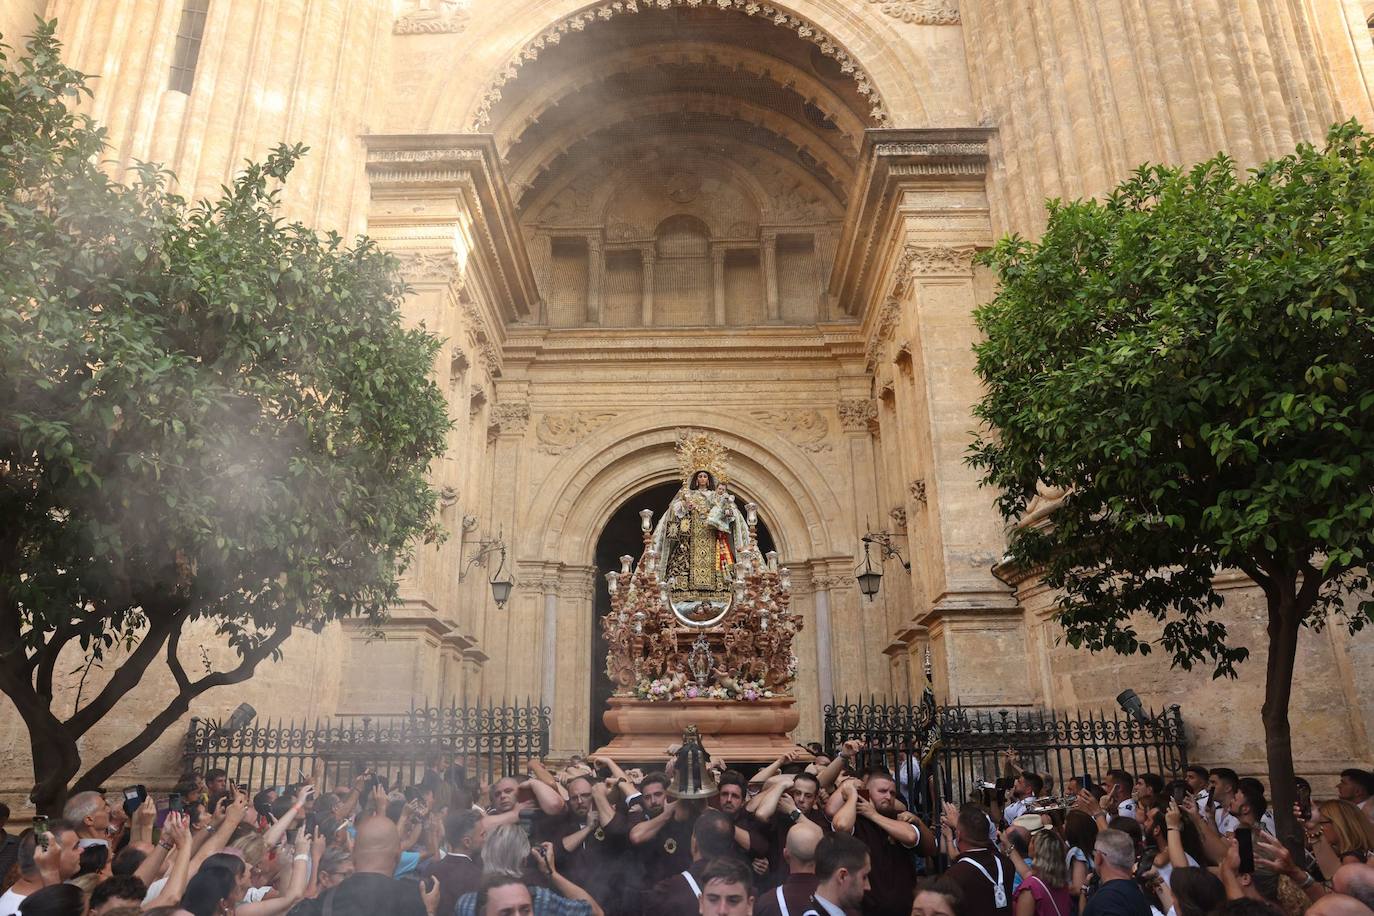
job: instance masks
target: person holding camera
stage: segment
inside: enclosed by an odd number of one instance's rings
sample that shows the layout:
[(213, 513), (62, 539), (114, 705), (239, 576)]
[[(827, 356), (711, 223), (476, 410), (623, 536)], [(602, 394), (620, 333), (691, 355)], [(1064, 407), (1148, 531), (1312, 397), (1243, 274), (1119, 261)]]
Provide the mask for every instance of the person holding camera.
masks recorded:
[(1100, 877), (1101, 884), (1088, 900), (1082, 916), (1151, 916), (1150, 904), (1136, 879), (1135, 872), (1137, 853), (1134, 841), (1122, 831), (1109, 828), (1099, 832), (1095, 842), (1094, 855), (1094, 869)]
[[(533, 916), (604, 916), (602, 909), (586, 891), (562, 875), (557, 869), (551, 844), (544, 843), (532, 848), (528, 834), (519, 825), (503, 824), (492, 830), (484, 843), (482, 858), (482, 887), (496, 886), (491, 882), (499, 880), (524, 883), (531, 898)], [(455, 916), (477, 916), (479, 893), (466, 893), (458, 899)]]

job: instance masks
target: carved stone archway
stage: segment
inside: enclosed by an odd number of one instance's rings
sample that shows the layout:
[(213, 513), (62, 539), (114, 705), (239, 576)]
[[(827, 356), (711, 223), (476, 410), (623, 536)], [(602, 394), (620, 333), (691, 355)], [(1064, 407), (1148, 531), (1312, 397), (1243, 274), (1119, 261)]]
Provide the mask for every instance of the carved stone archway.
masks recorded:
[(816, 599), (813, 580), (839, 556), (850, 552), (852, 532), (841, 531), (843, 513), (835, 493), (807, 467), (808, 461), (798, 449), (774, 434), (747, 429), (747, 423), (722, 412), (684, 411), (629, 414), (567, 454), (556, 480), (547, 480), (529, 508), (527, 534), (516, 546), (520, 567), (545, 571), (537, 586), (543, 590), (543, 694), (553, 709), (553, 749), (577, 750), (587, 735), (591, 716), (601, 714), (589, 704), (591, 670), (588, 665), (595, 615), (593, 559), (596, 542), (609, 517), (629, 498), (651, 487), (678, 479), (674, 446), (678, 427), (689, 426), (714, 431), (732, 452), (731, 485), (744, 499), (759, 502), (783, 562), (795, 569), (794, 606), (807, 622), (796, 651), (803, 660), (799, 692), (812, 719), (819, 715), (817, 698), (829, 684), (829, 599)]

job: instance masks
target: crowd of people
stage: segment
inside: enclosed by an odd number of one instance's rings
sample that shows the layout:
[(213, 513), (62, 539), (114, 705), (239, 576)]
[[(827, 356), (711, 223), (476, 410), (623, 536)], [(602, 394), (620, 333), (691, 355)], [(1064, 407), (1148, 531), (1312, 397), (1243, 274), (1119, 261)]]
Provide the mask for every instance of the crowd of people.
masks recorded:
[[(923, 793), (919, 759), (904, 754), (886, 768), (860, 742), (848, 742), (832, 755), (799, 747), (749, 777), (714, 758), (711, 797), (675, 797), (667, 770), (624, 769), (610, 757), (576, 758), (553, 770), (538, 760), (484, 788), (435, 763), (414, 786), (391, 786), (371, 769), (325, 792), (317, 776), (290, 786), (250, 787), (233, 784), (222, 769), (189, 777), (161, 804), (137, 792), (111, 803), (101, 792), (78, 792), (68, 799), (61, 819), (39, 819), (17, 836), (0, 829), (1, 916), (131, 916), (142, 913), (200, 916), (743, 916), (1293, 916), (1374, 916), (1374, 773), (1352, 768), (1342, 773), (1333, 798), (1314, 800), (1312, 787), (1299, 778), (1296, 813), (1304, 830), (1304, 847), (1278, 841), (1263, 782), (1222, 767), (1191, 766), (1177, 778), (1113, 770), (1098, 781), (1084, 773), (1057, 788), (1007, 752), (1004, 780), (974, 785), (971, 797), (947, 800)], [(0, 828), (10, 813), (0, 804)]]

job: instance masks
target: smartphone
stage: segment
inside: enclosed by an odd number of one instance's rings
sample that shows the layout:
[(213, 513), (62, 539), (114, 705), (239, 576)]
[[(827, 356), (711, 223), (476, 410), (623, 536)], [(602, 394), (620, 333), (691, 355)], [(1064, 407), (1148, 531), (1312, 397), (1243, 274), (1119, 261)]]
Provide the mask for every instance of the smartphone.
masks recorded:
[(43, 850), (47, 850), (50, 843), (49, 819), (45, 816), (35, 816), (32, 821), (32, 825), (35, 835), (37, 841)]
[(1253, 874), (1255, 869), (1252, 832), (1250, 828), (1241, 827), (1233, 831), (1238, 843), (1239, 861), (1238, 873), (1243, 874)]
[(1177, 785), (1173, 787), (1171, 794), (1174, 802), (1181, 807), (1185, 800), (1188, 788), (1184, 785)]
[(184, 797), (180, 794), (173, 794), (168, 797), (167, 809), (171, 812), (182, 813), (184, 810)]
[(860, 788), (857, 792), (858, 797), (863, 799), (867, 801), (871, 801), (871, 796), (869, 790), (865, 788)]

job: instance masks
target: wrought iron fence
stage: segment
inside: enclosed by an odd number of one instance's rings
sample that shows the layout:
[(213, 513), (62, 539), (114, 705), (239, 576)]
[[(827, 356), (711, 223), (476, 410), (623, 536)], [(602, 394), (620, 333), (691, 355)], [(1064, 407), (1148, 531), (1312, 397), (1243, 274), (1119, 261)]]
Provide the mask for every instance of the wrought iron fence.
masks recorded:
[(993, 709), (958, 706), (938, 707), (931, 702), (890, 701), (871, 697), (866, 701), (835, 703), (824, 708), (826, 749), (837, 750), (846, 739), (865, 743), (861, 763), (885, 765), (899, 778), (904, 794), (913, 795), (905, 762), (913, 757), (922, 761), (922, 785), (914, 792), (918, 809), (931, 811), (937, 790), (942, 799), (957, 802), (977, 797), (979, 783), (992, 782), (1002, 776), (1002, 751), (1016, 750), (1021, 767), (1046, 777), (1046, 794), (1062, 795), (1068, 778), (1086, 776), (1099, 785), (1109, 770), (1118, 769), (1132, 773), (1153, 772), (1167, 778), (1181, 776), (1188, 763), (1185, 729), (1179, 706), (1171, 706), (1157, 714), (1145, 712), (1143, 721), (1121, 711), (1076, 713), (1026, 709)]
[(421, 707), (399, 715), (345, 716), (313, 721), (256, 720), (238, 731), (228, 732), (213, 720), (191, 719), (182, 754), (186, 770), (223, 768), (233, 782), (256, 789), (298, 783), (318, 767), (323, 777), (322, 791), (348, 782), (368, 768), (373, 770), (393, 787), (419, 783), (432, 763), (451, 781), (488, 783), (521, 769), (529, 759), (546, 756), (549, 744), (550, 710), (526, 700), (525, 704)]

